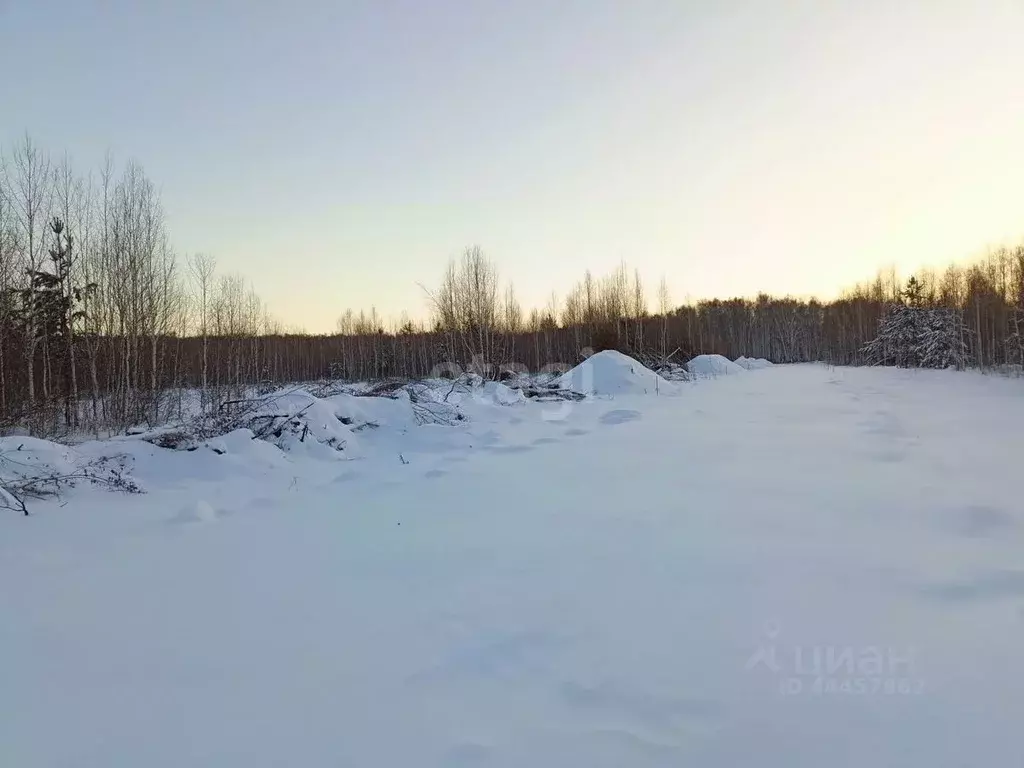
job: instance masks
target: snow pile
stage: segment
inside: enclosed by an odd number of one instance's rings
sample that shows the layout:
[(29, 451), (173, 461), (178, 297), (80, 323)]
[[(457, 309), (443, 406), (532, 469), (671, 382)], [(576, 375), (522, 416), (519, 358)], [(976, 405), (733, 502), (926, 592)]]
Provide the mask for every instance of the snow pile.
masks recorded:
[(128, 472), (126, 457), (117, 453), (105, 451), (95, 456), (83, 455), (74, 448), (42, 439), (26, 436), (0, 437), (0, 508), (21, 509), (24, 499), (53, 497), (80, 484), (92, 485), (130, 493), (141, 493), (141, 488)]
[(740, 365), (719, 354), (705, 354), (692, 358), (686, 366), (691, 374), (701, 377), (712, 377), (742, 373), (746, 370)]
[(556, 387), (590, 395), (666, 394), (678, 392), (676, 386), (636, 360), (615, 350), (606, 350), (595, 354), (557, 379)]
[(205, 446), (219, 455), (231, 454), (236, 455), (246, 455), (249, 451), (252, 441), (257, 438), (249, 428), (240, 428), (223, 435), (206, 441)]
[(481, 391), (482, 397), (486, 402), (501, 406), (517, 406), (526, 403), (526, 397), (520, 389), (514, 389), (500, 382), (488, 381), (482, 386)]
[(399, 431), (407, 429), (416, 424), (408, 391), (403, 388), (386, 397), (370, 396), (356, 396), (349, 394), (336, 395), (326, 399), (341, 421), (353, 432), (359, 433), (369, 429), (386, 428)]
[(60, 483), (55, 478), (76, 476), (83, 459), (71, 448), (28, 436), (0, 437), (0, 509), (24, 510), (24, 497), (53, 495), (58, 490)]
[(519, 389), (511, 387), (504, 383), (485, 379), (478, 374), (469, 373), (461, 376), (456, 380), (444, 379), (430, 379), (414, 382), (406, 387), (415, 400), (445, 403), (456, 406), (471, 402), (484, 405), (513, 406), (523, 404), (527, 399)]
[(458, 406), (465, 397), (467, 390), (466, 385), (441, 379), (412, 381), (394, 394), (394, 398), (408, 409), (412, 425), (417, 426), (432, 424), (447, 426), (453, 426), (466, 418)]
[(680, 381), (685, 382), (689, 381), (693, 378), (684, 364), (667, 361), (656, 366), (653, 370), (663, 378), (669, 381)]
[(742, 356), (735, 360), (735, 363), (746, 370), (756, 370), (771, 367), (773, 364), (765, 358), (750, 358)]
[(74, 473), (82, 462), (82, 458), (74, 448), (29, 436), (0, 437), (0, 482), (7, 482), (34, 477)]
[(261, 397), (245, 417), (248, 429), (252, 430), (255, 437), (265, 440), (290, 453), (301, 452), (307, 455), (323, 458), (328, 458), (340, 453), (350, 457), (358, 454), (358, 444), (347, 422), (352, 415), (331, 401), (318, 399), (303, 389)]

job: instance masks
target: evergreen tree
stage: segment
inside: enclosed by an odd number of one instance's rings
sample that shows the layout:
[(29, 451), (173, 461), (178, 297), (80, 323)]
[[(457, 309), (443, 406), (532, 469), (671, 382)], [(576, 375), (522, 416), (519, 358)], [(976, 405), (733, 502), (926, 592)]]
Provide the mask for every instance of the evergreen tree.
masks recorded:
[(908, 279), (906, 287), (900, 292), (900, 297), (909, 307), (918, 308), (924, 306), (924, 288), (914, 275)]
[(918, 342), (921, 324), (919, 315), (921, 311), (902, 304), (895, 304), (890, 306), (881, 320), (877, 337), (864, 346), (863, 352), (868, 363), (875, 365), (895, 365), (899, 367), (916, 367), (918, 363)]
[(964, 367), (967, 356), (962, 319), (958, 311), (945, 308), (926, 308), (897, 304), (892, 306), (880, 322), (878, 335), (862, 349), (868, 364), (895, 365), (899, 367), (920, 367), (931, 368)]
[(957, 310), (945, 308), (921, 310), (926, 313), (924, 330), (919, 339), (919, 366), (927, 368), (945, 368), (954, 367), (961, 370), (965, 365), (967, 353), (964, 339), (965, 335), (961, 315)]
[(49, 223), (55, 242), (49, 251), (50, 261), (49, 269), (43, 268), (27, 270), (28, 283), (21, 288), (12, 290), (13, 318), (24, 334), (31, 328), (43, 353), (44, 382), (51, 378), (56, 370), (62, 378), (61, 386), (56, 386), (51, 380), (48, 390), (62, 392), (68, 397), (67, 410), (68, 425), (72, 424), (72, 413), (70, 377), (70, 341), (74, 323), (84, 316), (78, 308), (87, 293), (95, 289), (96, 285), (76, 286), (72, 285), (72, 238), (61, 219), (56, 217)]
[(1007, 362), (1019, 366), (1024, 370), (1024, 309), (1017, 307), (1010, 312), (1008, 320), (1008, 334), (1005, 342)]

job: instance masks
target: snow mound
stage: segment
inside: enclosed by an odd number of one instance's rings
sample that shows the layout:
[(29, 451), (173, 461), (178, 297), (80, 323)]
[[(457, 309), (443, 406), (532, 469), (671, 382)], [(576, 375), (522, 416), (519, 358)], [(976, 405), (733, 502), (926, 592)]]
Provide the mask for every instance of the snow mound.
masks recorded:
[(456, 416), (459, 407), (471, 404), (487, 406), (516, 406), (525, 403), (527, 399), (524, 393), (503, 383), (491, 380), (486, 380), (476, 374), (465, 374), (456, 380), (446, 379), (428, 379), (411, 382), (395, 394), (413, 402), (414, 406), (439, 406), (450, 409), (455, 409), (452, 416)]
[(141, 488), (128, 471), (128, 458), (122, 454), (104, 452), (96, 456), (88, 456), (71, 447), (46, 440), (27, 436), (0, 436), (0, 507), (17, 507), (18, 498), (56, 496), (79, 485), (89, 485), (132, 493), (142, 492)]
[(347, 458), (358, 454), (358, 445), (352, 430), (345, 422), (351, 417), (348, 409), (337, 403), (319, 399), (303, 389), (268, 396), (261, 399), (253, 413), (248, 415), (247, 425), (256, 437), (272, 443), (287, 453), (300, 453), (320, 458), (341, 458), (336, 455), (342, 452)]
[(526, 397), (520, 389), (514, 389), (500, 382), (488, 381), (482, 386), (482, 394), (485, 400), (490, 403), (501, 406), (516, 406), (526, 403)]
[(605, 350), (595, 354), (557, 379), (555, 383), (556, 387), (590, 395), (663, 394), (678, 392), (676, 385), (663, 378), (633, 358), (613, 350)]
[(692, 377), (684, 364), (670, 362), (666, 362), (657, 366), (654, 370), (663, 378), (669, 381), (674, 381), (685, 382), (690, 381)]
[(771, 367), (773, 364), (765, 358), (750, 358), (742, 356), (735, 360), (735, 363), (746, 370), (756, 370)]
[(83, 460), (76, 450), (68, 446), (29, 436), (0, 437), (0, 481), (72, 474), (77, 470)]
[(719, 354), (704, 354), (693, 358), (687, 364), (688, 371), (695, 376), (704, 377), (714, 377), (739, 373), (743, 373), (745, 369), (740, 365)]

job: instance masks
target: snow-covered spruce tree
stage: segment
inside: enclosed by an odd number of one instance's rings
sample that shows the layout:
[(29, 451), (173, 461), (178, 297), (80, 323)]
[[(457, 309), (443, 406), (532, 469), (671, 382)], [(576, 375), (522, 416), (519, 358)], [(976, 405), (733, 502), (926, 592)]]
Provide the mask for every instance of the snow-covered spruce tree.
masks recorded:
[(1006, 339), (1006, 359), (1009, 364), (1020, 366), (1024, 371), (1024, 308), (1015, 308), (1010, 315), (1008, 322), (1009, 327)]
[(925, 313), (924, 328), (918, 342), (919, 363), (920, 367), (942, 369), (952, 367), (959, 369), (964, 368), (967, 357), (964, 328), (961, 315), (958, 310), (946, 308), (934, 308), (920, 311)]
[(891, 307), (880, 323), (878, 335), (863, 348), (866, 362), (875, 365), (894, 365), (900, 367), (946, 368), (950, 367), (963, 368), (966, 360), (966, 350), (961, 316), (957, 310), (945, 308), (925, 309), (898, 304)]
[(901, 302), (890, 306), (880, 322), (878, 335), (862, 349), (868, 364), (895, 365), (899, 367), (963, 368), (966, 360), (963, 322), (958, 310), (946, 308), (925, 308), (921, 288), (915, 278), (911, 277), (906, 288), (900, 295)]
[(872, 365), (894, 365), (900, 367), (919, 367), (919, 341), (923, 333), (925, 325), (924, 310), (902, 304), (894, 304), (889, 307), (881, 319), (877, 337), (863, 347), (866, 362)]

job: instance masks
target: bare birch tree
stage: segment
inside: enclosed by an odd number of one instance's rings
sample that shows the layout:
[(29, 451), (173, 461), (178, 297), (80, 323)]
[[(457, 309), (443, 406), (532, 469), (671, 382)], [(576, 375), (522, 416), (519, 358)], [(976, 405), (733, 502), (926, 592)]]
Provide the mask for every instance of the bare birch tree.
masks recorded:
[[(41, 269), (46, 259), (45, 233), (52, 200), (52, 182), (49, 157), (36, 146), (30, 137), (26, 136), (14, 149), (11, 169), (4, 165), (8, 193), (22, 247), (21, 251), (23, 272), (28, 273)], [(27, 379), (27, 396), (29, 408), (33, 408), (37, 398), (35, 369), (36, 353), (40, 340), (33, 283), (29, 279), (26, 299), (23, 303), (24, 351)]]

